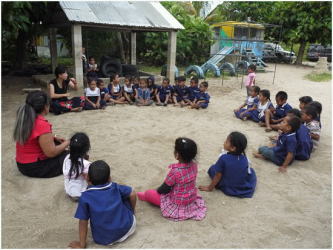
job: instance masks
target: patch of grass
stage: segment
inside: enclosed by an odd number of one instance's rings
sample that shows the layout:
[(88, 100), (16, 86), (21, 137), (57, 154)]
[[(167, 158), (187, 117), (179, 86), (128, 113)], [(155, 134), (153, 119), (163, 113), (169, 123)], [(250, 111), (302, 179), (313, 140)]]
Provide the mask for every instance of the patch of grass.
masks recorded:
[[(58, 57), (57, 60), (58, 60), (58, 64), (60, 64), (69, 67), (67, 66), (72, 66), (74, 63), (73, 58), (62, 57)], [(38, 60), (41, 64), (51, 64), (51, 59), (49, 58), (43, 57), (39, 57)]]
[(311, 81), (316, 82), (324, 82), (331, 81), (332, 79), (332, 75), (329, 73), (321, 73), (319, 74), (309, 74), (305, 76), (305, 78)]

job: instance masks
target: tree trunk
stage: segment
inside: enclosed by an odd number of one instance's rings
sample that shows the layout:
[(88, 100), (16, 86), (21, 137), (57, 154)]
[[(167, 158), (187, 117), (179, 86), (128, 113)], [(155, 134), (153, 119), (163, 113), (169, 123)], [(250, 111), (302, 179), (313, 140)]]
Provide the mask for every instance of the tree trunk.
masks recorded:
[(117, 32), (117, 37), (119, 44), (120, 51), (121, 61), (123, 64), (125, 61), (125, 55), (123, 41), (121, 34), (121, 31)]
[(17, 69), (22, 69), (23, 67), (25, 56), (26, 48), (27, 34), (25, 31), (21, 30), (19, 30), (18, 35), (16, 41), (16, 50), (14, 68)]
[(301, 65), (302, 63), (302, 61), (306, 45), (306, 42), (304, 41), (302, 41), (300, 45), (296, 62), (297, 65)]

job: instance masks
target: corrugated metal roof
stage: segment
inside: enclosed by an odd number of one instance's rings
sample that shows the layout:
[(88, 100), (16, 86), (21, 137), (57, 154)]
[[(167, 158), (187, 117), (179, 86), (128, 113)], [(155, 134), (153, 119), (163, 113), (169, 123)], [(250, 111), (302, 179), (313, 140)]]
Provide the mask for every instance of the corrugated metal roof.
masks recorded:
[(72, 1), (59, 1), (60, 5), (65, 14), (70, 22), (104, 25), (126, 27), (132, 27), (138, 29), (143, 28), (154, 29), (177, 30), (185, 28), (158, 2), (149, 2), (137, 1), (129, 2), (125, 1), (121, 2), (111, 1), (82, 2)]

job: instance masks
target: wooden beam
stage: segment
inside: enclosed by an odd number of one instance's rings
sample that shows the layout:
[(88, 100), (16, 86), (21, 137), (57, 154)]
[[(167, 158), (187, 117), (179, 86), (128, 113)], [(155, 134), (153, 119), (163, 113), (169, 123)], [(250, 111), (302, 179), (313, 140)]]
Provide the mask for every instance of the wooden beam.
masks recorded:
[(136, 32), (131, 32), (131, 64), (136, 65)]
[(81, 88), (82, 86), (83, 88), (83, 72), (82, 53), (82, 29), (81, 25), (76, 24), (72, 24), (72, 49), (74, 61), (74, 73), (76, 80)]
[(56, 33), (56, 28), (50, 28), (49, 31), (49, 45), (50, 51), (51, 63), (52, 73), (54, 73), (55, 69), (56, 68), (58, 63), (57, 60), (57, 50)]
[(175, 77), (175, 73), (176, 55), (176, 45), (177, 35), (177, 31), (171, 31), (169, 32), (168, 33), (168, 43), (167, 62), (167, 76), (170, 80), (170, 84), (174, 84)]

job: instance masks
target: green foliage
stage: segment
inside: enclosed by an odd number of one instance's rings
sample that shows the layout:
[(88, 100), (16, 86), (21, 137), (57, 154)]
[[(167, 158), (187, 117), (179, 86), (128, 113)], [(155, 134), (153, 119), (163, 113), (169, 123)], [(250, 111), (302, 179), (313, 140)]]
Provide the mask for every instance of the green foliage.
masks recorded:
[[(208, 24), (201, 18), (197, 16), (197, 11), (190, 2), (161, 2), (170, 12), (185, 28), (185, 30), (181, 30), (177, 32), (177, 42), (176, 59), (177, 65), (201, 64), (208, 59), (209, 55), (210, 46), (212, 42), (212, 32)], [(166, 64), (167, 58), (168, 34), (165, 32), (155, 32), (153, 33), (150, 32), (146, 33), (142, 33), (138, 35), (138, 44), (139, 58), (143, 59), (144, 63), (161, 65)]]
[(327, 82), (332, 80), (332, 75), (329, 73), (322, 73), (318, 74), (309, 74), (305, 76), (305, 78), (311, 81), (316, 82)]

